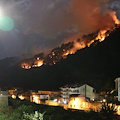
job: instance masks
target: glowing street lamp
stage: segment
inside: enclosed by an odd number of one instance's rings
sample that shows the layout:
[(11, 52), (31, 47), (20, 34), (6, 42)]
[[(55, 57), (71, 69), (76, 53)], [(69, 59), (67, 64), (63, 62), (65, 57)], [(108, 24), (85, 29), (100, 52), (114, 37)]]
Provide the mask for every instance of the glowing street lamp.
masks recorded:
[(103, 99), (103, 102), (106, 102), (106, 99)]

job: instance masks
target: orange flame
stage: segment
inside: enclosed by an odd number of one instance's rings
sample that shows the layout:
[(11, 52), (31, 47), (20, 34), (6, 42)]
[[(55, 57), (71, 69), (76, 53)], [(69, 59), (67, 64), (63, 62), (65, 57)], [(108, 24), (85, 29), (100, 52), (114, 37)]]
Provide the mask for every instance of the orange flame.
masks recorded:
[(27, 63), (23, 63), (22, 62), (21, 67), (25, 69), (30, 69), (32, 67)]
[(21, 67), (25, 69), (29, 69), (33, 67), (39, 67), (43, 65), (43, 60), (39, 59), (41, 58), (36, 58), (38, 59), (35, 59), (33, 63), (31, 62), (32, 63), (28, 62), (23, 62), (21, 65)]
[[(113, 26), (100, 30), (99, 31), (96, 36), (96, 33), (94, 37), (93, 35), (92, 38), (88, 40), (86, 40), (83, 38), (82, 38), (79, 40), (74, 40), (72, 43), (73, 46), (72, 47), (70, 46), (67, 48), (63, 48), (61, 51), (61, 48), (57, 49), (54, 51), (53, 51), (49, 54), (48, 55), (48, 60), (47, 57), (43, 59), (39, 58), (39, 57), (35, 59), (32, 60), (32, 63), (31, 61), (29, 62), (25, 62), (21, 64), (22, 68), (26, 69), (30, 69), (32, 67), (39, 67), (43, 65), (43, 64), (46, 65), (46, 64), (51, 65), (56, 64), (56, 62), (58, 62), (61, 58), (65, 58), (68, 56), (66, 55), (73, 54), (78, 50), (85, 48), (86, 46), (90, 47), (89, 46), (96, 41), (102, 42), (102, 40), (103, 42), (108, 35), (109, 37), (109, 35), (113, 30), (119, 26), (120, 26), (120, 21), (117, 19), (116, 14), (115, 12), (111, 11), (109, 12), (111, 13), (109, 13), (112, 18), (112, 19), (114, 23), (114, 28)], [(65, 44), (66, 46), (68, 45), (66, 44)]]
[(43, 60), (40, 60), (38, 57), (36, 61), (35, 61), (33, 66), (31, 67), (39, 67), (43, 65)]
[(117, 19), (116, 13), (117, 12), (114, 11), (110, 12), (110, 14), (113, 19), (115, 23), (115, 24), (119, 25), (120, 24), (120, 20)]
[(105, 33), (107, 33), (107, 30), (101, 30), (98, 34), (98, 35), (95, 39), (95, 40), (99, 40), (99, 42), (100, 42), (104, 41), (107, 36), (108, 36), (110, 35)]

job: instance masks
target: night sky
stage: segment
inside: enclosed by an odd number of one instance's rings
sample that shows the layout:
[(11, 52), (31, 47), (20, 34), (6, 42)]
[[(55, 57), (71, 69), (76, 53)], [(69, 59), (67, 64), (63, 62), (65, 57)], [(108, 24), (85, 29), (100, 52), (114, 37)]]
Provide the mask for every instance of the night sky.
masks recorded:
[(47, 53), (54, 48), (64, 43), (78, 39), (82, 36), (95, 32), (100, 29), (103, 29), (113, 25), (113, 21), (110, 16), (108, 12), (115, 11), (118, 19), (120, 18), (120, 0), (50, 0), (0, 0), (0, 18), (7, 16), (14, 22), (14, 26), (10, 30), (6, 31), (1, 28), (2, 24), (7, 24), (5, 23), (0, 23), (0, 77), (1, 75), (0, 82), (1, 86), (6, 86), (11, 87), (15, 86), (33, 89), (52, 90), (58, 90), (62, 86), (66, 84), (81, 83), (87, 83), (93, 86), (99, 91), (103, 89), (114, 89), (114, 79), (119, 76), (120, 60), (120, 50), (119, 46), (120, 42), (120, 34), (119, 36), (120, 29), (115, 30), (110, 36), (106, 38), (106, 40), (100, 43), (94, 44), (90, 46), (78, 51), (72, 55), (68, 55), (67, 59), (63, 59), (55, 65), (51, 66), (45, 65), (39, 68), (33, 68), (29, 70), (25, 70), (20, 67), (20, 59), (31, 57), (41, 52)]
[(112, 24), (109, 15), (107, 14), (108, 10), (115, 10), (118, 18), (119, 18), (120, 10), (120, 1), (118, 0), (50, 0), (0, 0), (0, 16), (2, 17), (6, 16), (11, 18), (14, 22), (14, 26), (12, 30), (5, 32), (7, 31), (0, 30), (0, 59), (7, 57), (16, 56), (23, 56), (25, 57), (32, 56), (41, 52), (49, 53), (48, 52), (53, 48), (58, 46), (67, 41), (74, 41), (74, 39), (78, 39), (78, 37), (84, 35), (95, 32), (99, 29), (108, 26), (108, 24)]

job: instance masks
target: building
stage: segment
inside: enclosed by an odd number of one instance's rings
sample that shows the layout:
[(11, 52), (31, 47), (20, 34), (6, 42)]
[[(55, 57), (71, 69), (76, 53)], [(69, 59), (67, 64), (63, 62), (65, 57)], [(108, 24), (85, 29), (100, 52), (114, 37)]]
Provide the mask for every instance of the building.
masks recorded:
[(0, 105), (4, 106), (8, 106), (8, 91), (0, 91)]
[(22, 100), (27, 99), (25, 100), (30, 100), (30, 91), (29, 90), (25, 90), (21, 88), (13, 88), (9, 90), (9, 96), (13, 98), (14, 99), (18, 98)]
[(80, 94), (83, 95), (91, 100), (95, 100), (96, 98), (95, 94), (96, 96), (95, 92), (96, 94), (96, 92), (94, 88), (86, 84), (85, 84), (81, 86), (80, 85), (79, 90)]
[(120, 101), (120, 77), (119, 77), (114, 80), (115, 82), (115, 90), (118, 91), (118, 101)]
[(54, 91), (39, 91), (41, 90), (34, 92), (35, 91), (31, 91), (30, 101), (33, 102), (37, 103), (38, 104), (44, 104), (45, 102), (45, 100), (53, 99), (58, 97), (59, 95), (60, 97), (60, 92)]
[(56, 97), (60, 96), (60, 92), (56, 91), (43, 91), (39, 90), (38, 93), (38, 94), (45, 95), (49, 95), (51, 97)]
[(120, 78), (117, 78), (114, 80), (115, 84), (115, 90), (118, 91), (118, 79)]
[(68, 104), (68, 108), (71, 109), (76, 109), (81, 110), (88, 111), (92, 110), (97, 112), (98, 110), (99, 112), (102, 106), (102, 103), (98, 102), (92, 102), (86, 101), (86, 100), (85, 96), (81, 95), (75, 96), (72, 95), (69, 100)]
[(60, 88), (61, 90), (61, 99), (62, 97), (61, 101), (65, 104), (66, 104), (70, 101), (69, 100), (70, 95), (74, 94), (79, 95), (80, 94), (84, 96), (85, 98), (89, 98), (91, 100), (95, 100), (96, 96), (95, 95), (95, 89), (92, 87), (86, 84), (82, 85), (77, 84), (73, 85), (67, 85)]

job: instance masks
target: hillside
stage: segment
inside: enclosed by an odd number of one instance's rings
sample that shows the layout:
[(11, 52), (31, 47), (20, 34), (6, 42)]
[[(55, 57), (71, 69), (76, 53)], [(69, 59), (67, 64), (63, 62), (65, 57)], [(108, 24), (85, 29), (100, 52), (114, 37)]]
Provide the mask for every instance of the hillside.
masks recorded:
[(7, 58), (3, 60), (0, 60), (0, 86), (3, 87), (7, 86), (8, 87), (16, 86), (21, 87), (33, 89), (50, 90), (57, 90), (62, 86), (69, 83), (69, 84), (80, 83), (85, 83), (89, 84), (94, 87), (99, 91), (103, 89), (113, 89), (114, 87), (114, 79), (120, 75), (120, 69), (119, 71), (120, 65), (120, 33), (120, 28), (117, 29), (117, 30), (112, 33), (109, 37), (107, 37), (105, 41), (97, 44), (97, 45), (94, 44), (81, 50), (77, 51), (76, 54), (72, 55), (68, 55), (67, 59), (62, 59), (61, 61), (54, 65), (49, 66), (47, 65), (42, 66), (39, 68), (34, 68), (27, 70), (21, 68), (19, 62), (20, 64), (19, 59), (15, 58)]

